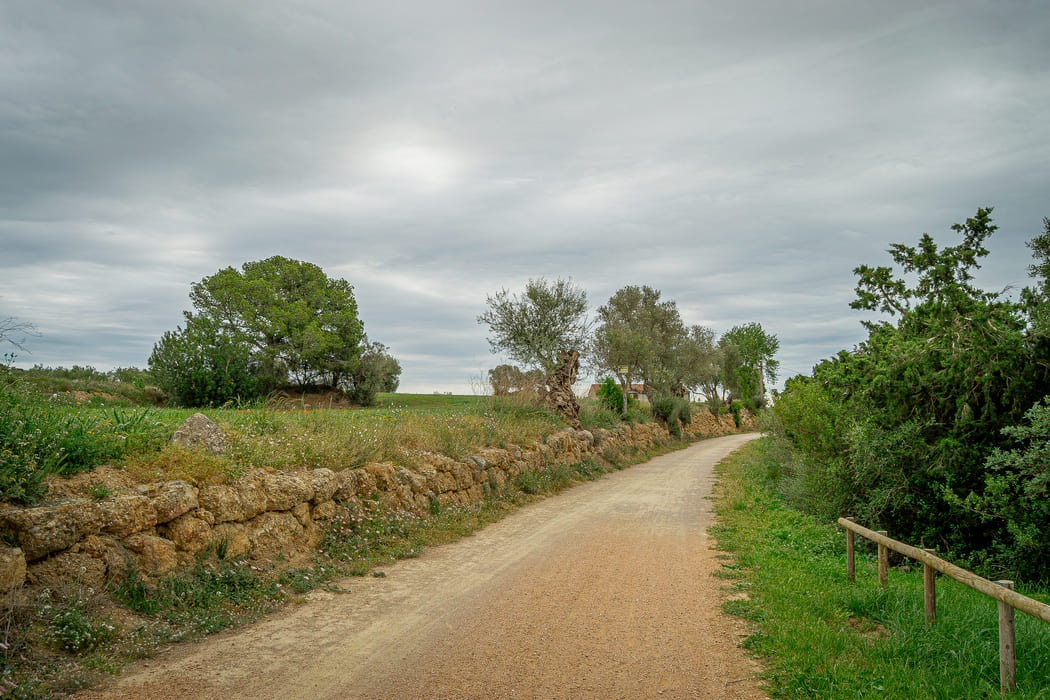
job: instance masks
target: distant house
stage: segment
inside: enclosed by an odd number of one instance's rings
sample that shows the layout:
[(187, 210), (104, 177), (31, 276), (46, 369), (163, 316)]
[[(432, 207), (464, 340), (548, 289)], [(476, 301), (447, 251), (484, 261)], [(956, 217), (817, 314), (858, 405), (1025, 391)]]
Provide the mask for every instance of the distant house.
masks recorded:
[[(631, 384), (627, 392), (630, 397), (634, 398), (640, 402), (649, 402), (645, 392), (646, 388), (644, 384)], [(601, 385), (599, 384), (592, 384), (588, 393), (588, 398), (597, 398), (597, 393)]]

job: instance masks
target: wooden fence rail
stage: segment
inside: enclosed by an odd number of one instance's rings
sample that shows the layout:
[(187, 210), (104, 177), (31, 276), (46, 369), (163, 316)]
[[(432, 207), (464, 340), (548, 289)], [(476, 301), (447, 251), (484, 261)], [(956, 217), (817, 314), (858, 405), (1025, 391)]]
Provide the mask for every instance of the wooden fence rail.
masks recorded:
[(924, 564), (924, 595), (926, 622), (932, 625), (936, 620), (935, 570), (998, 601), (1000, 642), (1000, 681), (1003, 694), (1010, 692), (1015, 688), (1016, 665), (1014, 643), (1014, 608), (1046, 622), (1050, 622), (1050, 606), (1013, 591), (1013, 581), (990, 581), (938, 557), (930, 549), (919, 549), (889, 538), (885, 531), (874, 531), (859, 525), (848, 518), (840, 518), (837, 523), (847, 529), (847, 574), (850, 582), (855, 582), (855, 551), (854, 532), (878, 544), (878, 568), (880, 585), (886, 585), (888, 578), (888, 550), (892, 550)]

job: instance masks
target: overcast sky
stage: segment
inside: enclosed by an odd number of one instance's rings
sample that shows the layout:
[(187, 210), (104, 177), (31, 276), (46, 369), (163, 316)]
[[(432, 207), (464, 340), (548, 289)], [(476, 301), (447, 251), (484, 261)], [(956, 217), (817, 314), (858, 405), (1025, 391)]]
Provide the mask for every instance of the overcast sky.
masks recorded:
[(0, 4), (0, 318), (12, 316), (38, 327), (16, 365), (145, 366), (154, 342), (181, 323), (191, 284), (221, 269), (277, 254), (312, 262), (352, 283), (368, 335), (388, 345), (403, 366), (402, 391), (469, 391), (497, 363), (476, 320), (489, 293), (521, 289), (530, 277), (573, 277), (596, 309), (624, 284), (651, 285), (677, 303), (685, 321), (722, 331), (755, 320), (779, 338), (782, 378), (809, 372), (816, 362), (865, 338), (858, 313), (850, 310), (857, 264), (888, 264), (887, 246), (929, 233), (944, 245), (956, 243), (949, 226), (990, 205), (999, 226), (980, 280), (989, 287), (1026, 285), (1027, 241), (1040, 232), (1050, 207), (1050, 10), (1045, 0), (977, 1), (724, 0), (444, 1), (6, 0)]

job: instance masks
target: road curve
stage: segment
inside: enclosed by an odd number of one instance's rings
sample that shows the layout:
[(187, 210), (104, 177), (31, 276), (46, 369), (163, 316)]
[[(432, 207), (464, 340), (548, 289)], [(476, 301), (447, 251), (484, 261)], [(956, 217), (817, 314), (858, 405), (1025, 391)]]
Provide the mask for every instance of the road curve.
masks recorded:
[(525, 508), (459, 542), (429, 549), (420, 557), (385, 567), (386, 577), (351, 578), (339, 583), (349, 594), (317, 593), (259, 623), (177, 648), (154, 659), (134, 664), (106, 687), (80, 693), (78, 698), (225, 698), (277, 699), (320, 698), (764, 698), (756, 678), (758, 669), (739, 648), (741, 624), (720, 613), (722, 582), (711, 575), (719, 566), (705, 531), (711, 520), (709, 496), (715, 480), (712, 466), (755, 434), (715, 438), (582, 485)]

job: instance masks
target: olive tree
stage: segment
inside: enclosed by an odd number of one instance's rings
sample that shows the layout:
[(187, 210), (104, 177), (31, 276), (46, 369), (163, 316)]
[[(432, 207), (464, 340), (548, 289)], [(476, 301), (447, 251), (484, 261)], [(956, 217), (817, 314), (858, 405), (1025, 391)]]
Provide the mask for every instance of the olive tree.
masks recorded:
[(529, 280), (523, 292), (515, 295), (504, 289), (486, 298), (487, 310), (478, 316), (478, 322), (489, 325), (490, 334), (488, 340), (493, 353), (502, 352), (525, 367), (542, 371), (547, 389), (546, 398), (549, 406), (563, 415), (570, 424), (577, 425), (579, 407), (571, 388), (579, 367), (579, 357), (586, 347), (590, 326), (587, 316), (587, 293), (569, 280), (557, 279), (550, 281), (540, 278)]
[(529, 280), (522, 294), (513, 294), (504, 289), (486, 298), (487, 310), (478, 316), (478, 322), (489, 325), (490, 335), (487, 339), (493, 353), (503, 353), (527, 368), (539, 368), (549, 377), (558, 366), (558, 354), (562, 349), (580, 353), (585, 349), (590, 325), (586, 315), (587, 307), (586, 292), (570, 280), (557, 279), (549, 282), (543, 278)]

